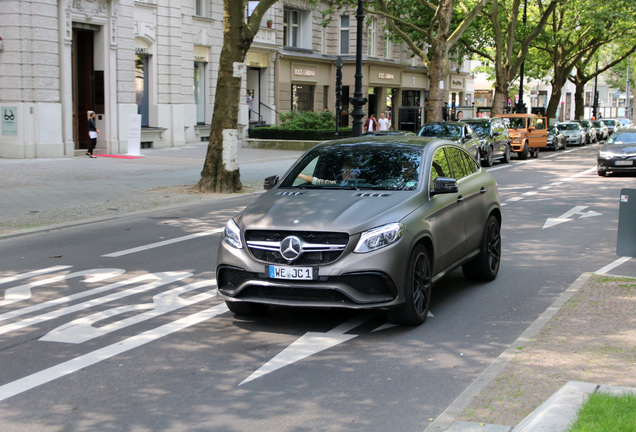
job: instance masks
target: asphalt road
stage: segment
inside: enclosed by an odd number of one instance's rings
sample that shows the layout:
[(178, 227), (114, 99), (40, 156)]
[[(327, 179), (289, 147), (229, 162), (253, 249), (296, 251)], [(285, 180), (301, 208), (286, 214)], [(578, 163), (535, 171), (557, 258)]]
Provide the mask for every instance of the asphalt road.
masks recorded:
[(388, 431), (424, 431), (580, 274), (612, 266), (609, 273), (636, 277), (635, 259), (622, 263), (615, 256), (620, 188), (636, 188), (636, 176), (598, 177), (595, 170), (596, 145), (540, 154), (541, 158), (496, 165), (490, 169), (499, 183), (503, 212), (503, 263), (497, 280), (484, 284), (468, 283), (458, 270), (435, 287), (430, 318), (418, 328), (389, 326), (381, 313), (272, 308), (266, 316), (250, 319), (235, 318), (215, 296), (214, 273), (216, 250), (224, 223), (254, 197), (244, 197), (153, 212), (59, 230), (3, 239), (0, 249), (0, 321), (0, 427), (4, 432), (17, 431)]

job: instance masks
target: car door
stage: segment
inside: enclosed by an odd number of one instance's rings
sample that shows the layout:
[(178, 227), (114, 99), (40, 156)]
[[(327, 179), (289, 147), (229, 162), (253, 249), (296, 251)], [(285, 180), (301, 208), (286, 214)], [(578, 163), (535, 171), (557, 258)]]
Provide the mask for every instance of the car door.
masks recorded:
[(532, 118), (530, 124), (533, 128), (529, 130), (528, 134), (529, 146), (533, 148), (543, 148), (547, 147), (547, 119), (542, 117), (537, 118)]
[[(436, 275), (456, 262), (463, 256), (465, 243), (465, 214), (463, 208), (463, 202), (459, 193), (431, 194), (429, 211), (426, 212), (425, 217), (431, 232), (434, 251), (433, 268), (433, 274)], [(434, 180), (439, 177), (454, 178), (450, 162), (445, 151), (450, 147), (440, 147), (435, 153), (432, 159), (429, 178), (429, 190), (433, 191)]]
[(477, 174), (479, 168), (472, 157), (459, 149), (450, 147), (447, 151), (452, 170), (457, 181), (460, 197), (462, 204), (465, 217), (464, 234), (465, 239), (464, 244), (460, 258), (464, 256), (468, 251), (474, 249), (475, 242), (479, 243), (478, 237), (483, 229), (482, 223), (477, 221), (483, 219), (484, 207), (482, 194), (486, 191), (486, 186)]
[(493, 137), (494, 154), (500, 155), (504, 153), (506, 145), (507, 145), (509, 140), (508, 137), (507, 128), (503, 124), (503, 122), (499, 121), (493, 120), (491, 124), (491, 128)]

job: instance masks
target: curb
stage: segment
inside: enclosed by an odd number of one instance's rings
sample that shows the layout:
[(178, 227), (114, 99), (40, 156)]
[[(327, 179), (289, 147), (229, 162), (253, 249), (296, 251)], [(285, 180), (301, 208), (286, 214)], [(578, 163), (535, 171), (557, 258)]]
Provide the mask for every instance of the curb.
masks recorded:
[[(484, 390), (491, 381), (501, 372), (514, 356), (520, 347), (527, 345), (529, 341), (535, 337), (545, 325), (560, 309), (589, 279), (593, 273), (586, 272), (570, 285), (570, 287), (527, 328), (496, 360), (477, 377), (473, 383), (464, 390), (446, 410), (424, 429), (425, 432), (444, 432), (449, 430), (456, 431), (468, 432), (472, 429), (450, 429), (455, 421), (470, 404), (473, 399)], [(497, 432), (506, 432), (511, 430), (511, 425), (502, 429), (485, 429), (481, 427), (480, 431)], [(466, 423), (467, 426), (475, 423)]]

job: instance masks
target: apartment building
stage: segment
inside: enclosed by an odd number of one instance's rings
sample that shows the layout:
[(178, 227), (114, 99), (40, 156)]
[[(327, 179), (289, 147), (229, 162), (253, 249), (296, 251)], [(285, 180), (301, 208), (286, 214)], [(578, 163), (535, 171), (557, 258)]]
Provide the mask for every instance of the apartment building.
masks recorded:
[[(140, 147), (162, 148), (183, 146), (188, 142), (208, 139), (222, 40), (223, 0), (3, 0), (0, 15), (0, 110), (3, 119), (0, 134), (0, 158), (68, 157), (83, 153), (88, 143), (86, 111), (97, 112), (98, 153), (127, 154), (135, 118), (141, 121)], [(335, 110), (336, 58), (343, 60), (343, 113), (339, 123), (344, 126), (351, 124), (348, 109), (355, 85), (356, 24), (355, 11), (340, 11), (326, 27), (319, 9), (307, 0), (281, 0), (269, 10), (245, 60), (243, 71), (244, 94), (253, 90), (252, 102), (240, 101), (239, 132), (244, 138), (251, 124), (276, 124), (279, 114), (291, 110)], [(363, 94), (368, 98), (365, 113), (387, 112), (395, 129), (416, 128), (424, 119), (429, 86), (421, 60), (412, 57), (403, 44), (391, 43), (380, 20), (366, 17), (363, 35)], [(472, 100), (472, 82), (467, 65), (455, 65), (443, 85), (449, 92), (449, 104), (470, 105)], [(254, 2), (246, 2), (247, 14), (255, 7)]]

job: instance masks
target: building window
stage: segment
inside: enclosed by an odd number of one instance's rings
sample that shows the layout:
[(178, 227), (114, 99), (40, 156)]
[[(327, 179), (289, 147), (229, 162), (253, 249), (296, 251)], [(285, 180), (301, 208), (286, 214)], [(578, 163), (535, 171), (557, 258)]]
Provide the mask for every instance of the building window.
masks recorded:
[(402, 90), (402, 106), (415, 107), (420, 107), (420, 91), (412, 90)]
[(367, 56), (376, 56), (376, 35), (377, 19), (371, 19), (368, 26), (367, 31)]
[(138, 108), (138, 112), (141, 116), (141, 126), (145, 127), (149, 127), (149, 55), (140, 55), (136, 54), (135, 73), (135, 81), (136, 101)]
[(329, 86), (323, 86), (323, 108), (327, 108), (328, 110), (329, 104)]
[(196, 108), (197, 118), (197, 124), (206, 124), (205, 111), (205, 106), (206, 102), (205, 97), (205, 82), (206, 84), (205, 75), (206, 63), (202, 62), (194, 62), (194, 100)]
[(314, 86), (305, 84), (292, 84), (292, 104), (291, 109), (295, 111), (302, 112), (309, 111), (313, 110), (314, 100)]
[(289, 9), (285, 9), (284, 14), (283, 31), (284, 45), (297, 48), (300, 48), (299, 40), (300, 38), (300, 11), (296, 10)]
[(340, 54), (349, 54), (350, 38), (350, 18), (347, 14), (340, 17)]
[(208, 17), (208, 6), (209, 0), (195, 0), (195, 14), (198, 16), (204, 17)]
[(391, 59), (392, 57), (392, 43), (390, 39), (390, 36), (388, 32), (385, 32), (384, 35), (384, 58)]

